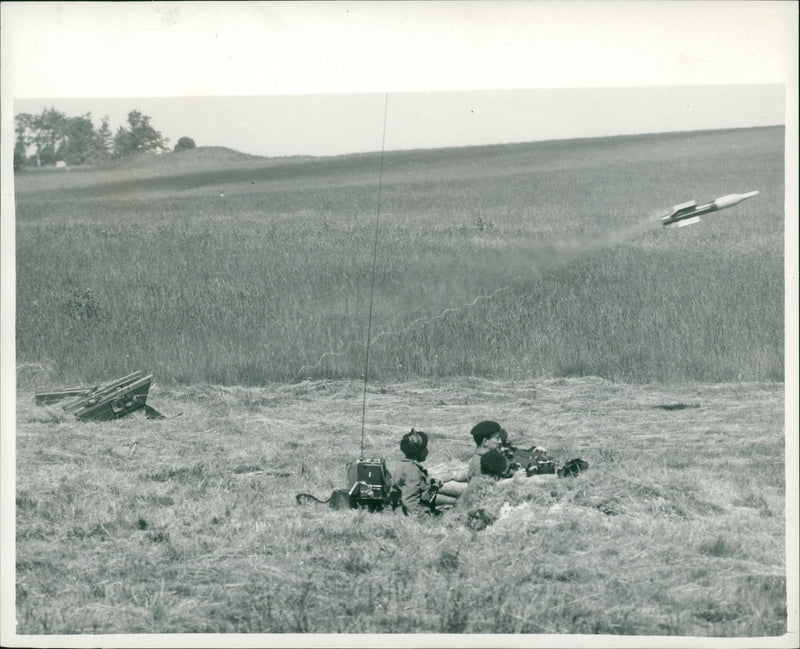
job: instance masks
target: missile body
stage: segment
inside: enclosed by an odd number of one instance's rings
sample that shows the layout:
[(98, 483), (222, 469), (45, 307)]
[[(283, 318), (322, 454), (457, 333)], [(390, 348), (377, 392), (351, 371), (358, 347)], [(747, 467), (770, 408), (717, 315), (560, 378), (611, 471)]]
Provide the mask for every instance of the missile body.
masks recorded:
[(664, 227), (681, 227), (695, 223), (700, 222), (700, 215), (709, 213), (732, 207), (749, 198), (756, 196), (760, 192), (756, 191), (752, 191), (744, 194), (731, 194), (720, 197), (708, 203), (699, 206), (696, 201), (691, 201), (674, 206), (671, 212), (666, 215), (661, 217), (661, 222)]

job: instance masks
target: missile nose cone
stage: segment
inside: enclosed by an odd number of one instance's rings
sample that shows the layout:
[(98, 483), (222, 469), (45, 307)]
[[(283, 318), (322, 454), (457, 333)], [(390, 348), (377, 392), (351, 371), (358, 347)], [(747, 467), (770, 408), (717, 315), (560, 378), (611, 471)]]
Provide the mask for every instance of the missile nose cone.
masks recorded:
[(750, 198), (757, 195), (759, 191), (754, 191), (744, 194), (732, 194), (717, 198), (712, 203), (715, 209), (719, 210), (734, 206), (746, 199)]

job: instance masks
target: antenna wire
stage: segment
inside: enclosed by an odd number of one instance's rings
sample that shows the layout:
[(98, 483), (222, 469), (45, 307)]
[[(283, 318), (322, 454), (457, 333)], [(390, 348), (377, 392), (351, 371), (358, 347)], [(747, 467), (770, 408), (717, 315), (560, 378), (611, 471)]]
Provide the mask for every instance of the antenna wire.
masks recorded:
[(382, 184), (384, 161), (386, 126), (388, 107), (388, 93), (385, 93), (385, 100), (383, 131), (381, 151), (379, 179), (377, 207), (376, 212), (372, 267), (367, 335), (365, 354), (364, 381), (362, 403), (361, 439), (360, 450), (360, 459), (364, 461), (364, 445), (366, 401), (371, 335), (371, 329), (373, 310), (373, 303), (376, 272), (378, 241), (382, 192)]

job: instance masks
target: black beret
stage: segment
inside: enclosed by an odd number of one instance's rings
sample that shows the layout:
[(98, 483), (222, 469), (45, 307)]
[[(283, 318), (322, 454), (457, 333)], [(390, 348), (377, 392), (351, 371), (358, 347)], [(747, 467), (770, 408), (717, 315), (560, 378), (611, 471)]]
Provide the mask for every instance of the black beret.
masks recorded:
[(498, 433), (504, 443), (507, 438), (507, 432), (501, 427), (499, 423), (491, 420), (486, 420), (480, 422), (473, 427), (470, 434), (471, 434), (475, 441), (476, 445), (480, 445), (484, 440), (489, 438)]

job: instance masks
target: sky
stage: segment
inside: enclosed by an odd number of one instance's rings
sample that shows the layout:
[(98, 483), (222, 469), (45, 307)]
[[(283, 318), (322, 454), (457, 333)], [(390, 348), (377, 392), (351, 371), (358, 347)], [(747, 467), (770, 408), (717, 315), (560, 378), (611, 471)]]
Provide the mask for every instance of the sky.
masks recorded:
[(92, 113), (96, 123), (107, 114), (115, 130), (135, 108), (151, 116), (153, 125), (174, 145), (181, 136), (191, 137), (200, 146), (226, 146), (253, 155), (328, 155), (381, 149), (385, 95), (390, 95), (386, 115), (386, 150), (669, 131), (782, 124), (795, 92), (784, 95), (786, 82), (797, 83), (796, 7), (787, 2), (639, 2), (520, 2), (124, 3), (3, 3), (3, 123), (12, 140), (13, 114), (54, 107), (70, 115)]
[(386, 150), (458, 146), (671, 131), (775, 125), (785, 123), (785, 92), (782, 84), (749, 85), (461, 91), (414, 93), (356, 93), (220, 97), (33, 99), (15, 100), (14, 111), (37, 114), (50, 106), (72, 117), (90, 112), (97, 127), (102, 116), (108, 116), (113, 130), (126, 122), (129, 111), (138, 110), (152, 118), (151, 124), (174, 146), (181, 136), (191, 137), (198, 146), (224, 146), (249, 154), (265, 156), (313, 155), (320, 156), (379, 150), (383, 144), (384, 111), (386, 118)]

